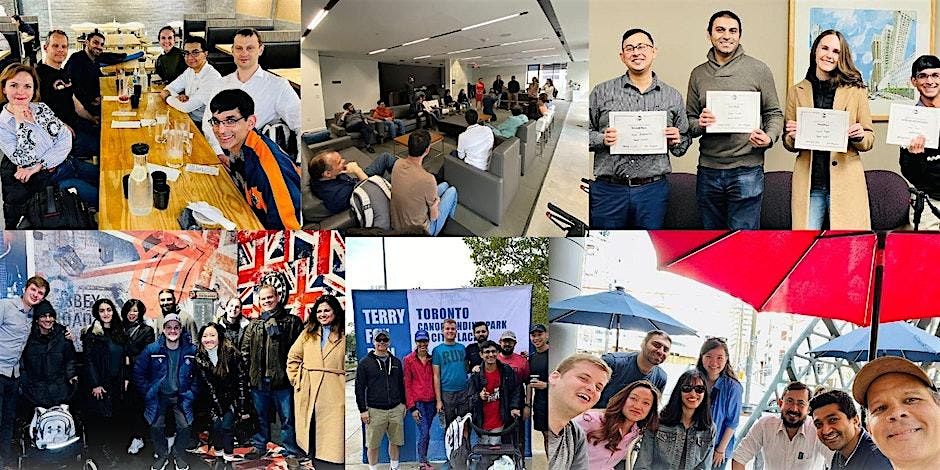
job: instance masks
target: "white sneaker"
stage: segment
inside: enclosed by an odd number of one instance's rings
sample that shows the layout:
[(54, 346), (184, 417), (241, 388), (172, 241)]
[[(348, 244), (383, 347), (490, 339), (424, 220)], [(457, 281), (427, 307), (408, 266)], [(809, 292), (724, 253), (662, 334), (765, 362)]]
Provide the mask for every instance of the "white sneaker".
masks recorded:
[(137, 455), (144, 446), (144, 443), (142, 439), (138, 438), (133, 438), (131, 443), (127, 451), (128, 454)]
[(245, 458), (239, 455), (235, 454), (231, 454), (223, 453), (222, 456), (224, 461), (227, 462), (241, 462), (245, 460)]

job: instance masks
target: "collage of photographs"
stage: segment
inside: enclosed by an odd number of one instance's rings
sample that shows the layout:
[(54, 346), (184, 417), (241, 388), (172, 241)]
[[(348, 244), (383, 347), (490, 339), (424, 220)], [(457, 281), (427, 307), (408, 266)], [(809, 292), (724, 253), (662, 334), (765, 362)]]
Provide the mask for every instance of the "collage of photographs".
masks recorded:
[(0, 470), (311, 470), (917, 470), (940, 467), (940, 277), (940, 0), (0, 0)]

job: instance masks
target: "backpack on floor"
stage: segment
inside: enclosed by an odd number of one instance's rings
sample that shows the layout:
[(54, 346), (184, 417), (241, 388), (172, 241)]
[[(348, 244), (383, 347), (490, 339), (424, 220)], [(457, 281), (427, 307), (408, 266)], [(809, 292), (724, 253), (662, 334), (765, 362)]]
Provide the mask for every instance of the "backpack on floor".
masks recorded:
[(73, 188), (64, 191), (55, 186), (47, 186), (45, 190), (32, 195), (25, 205), (23, 218), (18, 222), (17, 229), (95, 229), (96, 225), (92, 214)]
[(68, 405), (63, 404), (46, 409), (41, 407), (36, 407), (29, 429), (29, 434), (34, 446), (38, 449), (55, 448), (62, 448), (75, 442), (80, 439), (76, 435), (75, 422), (68, 409)]
[(390, 209), (391, 187), (388, 181), (380, 176), (376, 175), (368, 178), (357, 185), (350, 198), (351, 207), (360, 227), (369, 228), (380, 228), (386, 230), (391, 229), (390, 216)]

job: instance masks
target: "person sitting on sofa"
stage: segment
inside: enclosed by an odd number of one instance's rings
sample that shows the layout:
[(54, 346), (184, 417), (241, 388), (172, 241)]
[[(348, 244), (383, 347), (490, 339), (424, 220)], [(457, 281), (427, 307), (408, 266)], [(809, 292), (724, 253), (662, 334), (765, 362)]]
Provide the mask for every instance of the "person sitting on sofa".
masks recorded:
[(465, 113), (465, 118), (468, 125), (465, 131), (458, 136), (458, 142), (457, 149), (451, 152), (451, 156), (463, 160), (468, 164), (483, 171), (487, 171), (491, 152), (494, 145), (494, 132), (489, 128), (479, 124), (479, 115), (475, 110), (471, 109)]
[(394, 118), (394, 111), (386, 106), (384, 100), (379, 100), (376, 107), (371, 114), (371, 119), (379, 122), (386, 128), (390, 138), (394, 139), (396, 137), (404, 134), (404, 124), (402, 120)]
[(445, 107), (449, 107), (448, 108), (453, 106), (455, 102), (450, 89), (446, 89), (445, 94), (442, 99), (443, 99), (443, 103)]
[(347, 210), (351, 207), (350, 199), (356, 186), (370, 176), (378, 175), (383, 177), (387, 173), (391, 173), (397, 157), (387, 152), (380, 154), (370, 165), (363, 169), (355, 162), (347, 162), (339, 152), (330, 149), (319, 152), (311, 158), (308, 168), (308, 175), (310, 175), (310, 187), (312, 194), (321, 200), (328, 211), (333, 215)]
[(483, 107), (482, 113), (489, 116), (488, 121), (495, 121), (496, 117), (494, 109), (497, 103), (498, 99), (496, 90), (491, 90), (483, 99), (482, 107)]
[(348, 102), (343, 105), (343, 112), (337, 120), (337, 124), (342, 127), (348, 132), (358, 132), (362, 134), (363, 140), (366, 144), (366, 150), (371, 153), (375, 153), (373, 145), (375, 141), (375, 132), (372, 126), (372, 119), (366, 116), (360, 111), (355, 109), (352, 103)]
[(464, 89), (461, 89), (458, 94), (457, 101), (458, 111), (464, 107), (469, 108), (469, 99)]
[(492, 127), (494, 134), (504, 138), (509, 138), (515, 136), (517, 129), (529, 120), (519, 105), (515, 105), (511, 109), (512, 116), (507, 119), (497, 127)]
[(439, 234), (448, 218), (453, 216), (457, 203), (457, 190), (445, 182), (437, 184), (434, 176), (423, 168), (422, 163), (430, 151), (431, 135), (427, 130), (420, 129), (409, 134), (408, 145), (408, 157), (400, 160), (393, 168), (392, 175), (393, 186), (390, 207), (392, 228), (396, 230), (406, 230), (413, 227), (421, 227), (429, 234), (435, 236)]

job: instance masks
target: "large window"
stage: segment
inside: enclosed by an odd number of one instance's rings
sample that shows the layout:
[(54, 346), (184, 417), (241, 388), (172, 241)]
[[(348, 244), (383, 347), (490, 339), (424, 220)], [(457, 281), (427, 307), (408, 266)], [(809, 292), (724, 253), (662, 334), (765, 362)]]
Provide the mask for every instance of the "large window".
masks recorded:
[(555, 87), (558, 91), (558, 97), (564, 97), (567, 90), (567, 63), (561, 64), (532, 64), (527, 66), (526, 83), (522, 85), (523, 91), (531, 82), (533, 77), (537, 77), (541, 86), (545, 84), (546, 79), (551, 79)]

